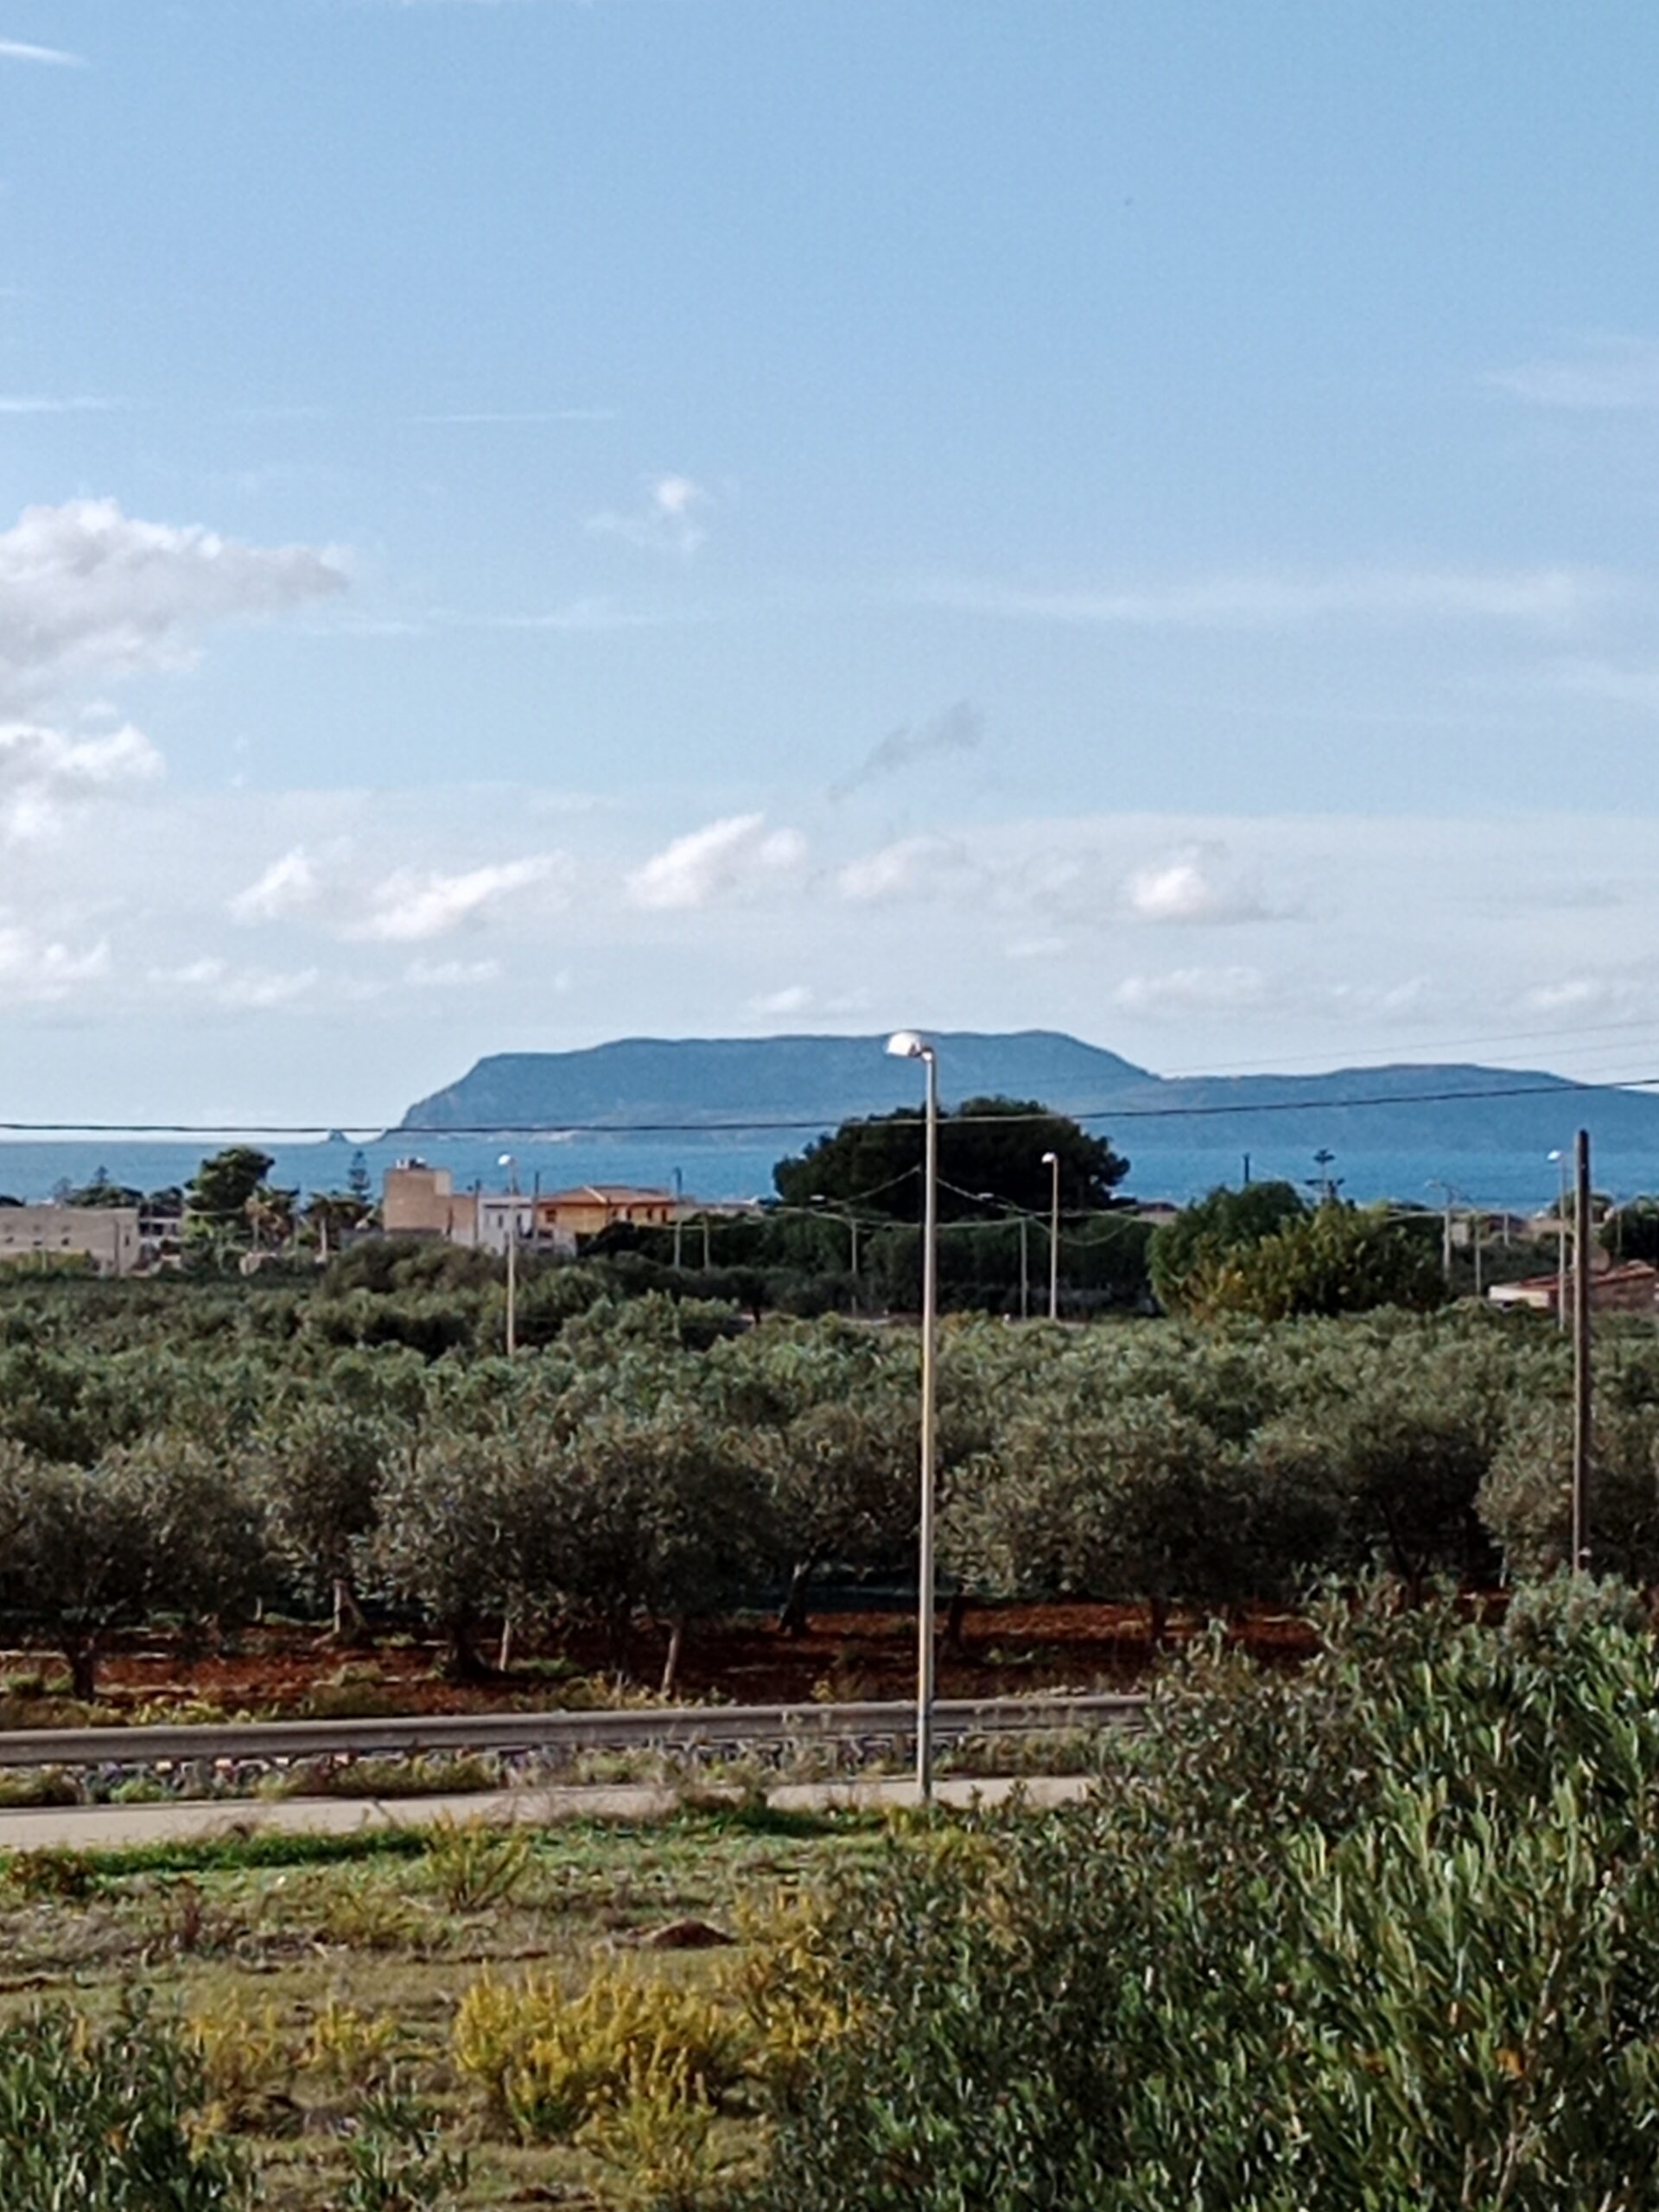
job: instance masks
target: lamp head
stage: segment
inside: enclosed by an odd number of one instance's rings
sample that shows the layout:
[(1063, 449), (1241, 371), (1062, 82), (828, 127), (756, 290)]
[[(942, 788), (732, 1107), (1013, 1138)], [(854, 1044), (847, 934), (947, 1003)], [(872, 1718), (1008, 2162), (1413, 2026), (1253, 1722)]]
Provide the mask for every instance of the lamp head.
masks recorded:
[(502, 1167), (510, 1167), (516, 1164), (515, 1156), (509, 1153), (505, 1153), (499, 1156), (498, 1165)]
[(1557, 1147), (1548, 1152), (1547, 1158), (1549, 1162), (1557, 1163), (1560, 1161), (1564, 1156), (1562, 1151)]
[(1041, 1157), (1041, 1164), (1046, 1166), (1057, 1166), (1058, 1161), (1057, 1154), (1051, 1150), (1045, 1153)]
[(913, 1059), (926, 1059), (933, 1057), (933, 1047), (916, 1032), (906, 1030), (890, 1035), (886, 1049), (889, 1056)]

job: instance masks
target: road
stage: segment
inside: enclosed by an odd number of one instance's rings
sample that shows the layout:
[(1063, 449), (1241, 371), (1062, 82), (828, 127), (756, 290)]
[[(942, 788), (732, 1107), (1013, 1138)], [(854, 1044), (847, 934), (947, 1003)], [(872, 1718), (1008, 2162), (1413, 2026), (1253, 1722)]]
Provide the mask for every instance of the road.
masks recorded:
[[(369, 1829), (426, 1826), (445, 1819), (547, 1825), (581, 1820), (651, 1820), (672, 1813), (682, 1800), (672, 1787), (639, 1785), (528, 1787), (511, 1790), (385, 1800), (314, 1799), (179, 1801), (141, 1804), (38, 1808), (0, 1812), (0, 1851), (50, 1847), (110, 1848), (253, 1833), (342, 1834)], [(779, 1784), (765, 1792), (770, 1806), (788, 1810), (878, 1808), (916, 1802), (916, 1784), (910, 1778), (882, 1777), (843, 1782)], [(1003, 1802), (1018, 1789), (1042, 1807), (1077, 1802), (1091, 1786), (1087, 1777), (945, 1778), (935, 1785), (938, 1801), (951, 1806)]]

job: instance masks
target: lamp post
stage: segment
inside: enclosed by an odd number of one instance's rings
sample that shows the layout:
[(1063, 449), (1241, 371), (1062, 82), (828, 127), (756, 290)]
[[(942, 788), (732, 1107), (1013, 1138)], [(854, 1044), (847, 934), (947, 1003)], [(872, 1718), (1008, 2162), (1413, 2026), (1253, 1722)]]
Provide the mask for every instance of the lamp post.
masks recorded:
[(1442, 1259), (1444, 1277), (1449, 1291), (1452, 1280), (1453, 1268), (1454, 1220), (1453, 1212), (1454, 1202), (1459, 1194), (1450, 1183), (1439, 1179), (1429, 1179), (1425, 1187), (1441, 1189), (1445, 1198), (1442, 1227)]
[(1058, 1316), (1058, 1253), (1060, 1188), (1060, 1160), (1056, 1151), (1047, 1151), (1042, 1156), (1042, 1164), (1052, 1170), (1050, 1237), (1049, 1319), (1057, 1322)]
[(672, 1264), (677, 1275), (681, 1269), (683, 1259), (683, 1175), (681, 1168), (676, 1166), (672, 1171), (675, 1195), (673, 1218), (673, 1236)]
[(921, 1408), (916, 1767), (918, 1798), (930, 1802), (933, 1789), (934, 1613), (935, 1568), (936, 1410), (938, 1077), (935, 1047), (914, 1033), (906, 1031), (892, 1035), (886, 1048), (892, 1056), (921, 1060), (926, 1074), (921, 1336)]
[(512, 1154), (502, 1154), (497, 1164), (508, 1171), (507, 1180), (509, 1199), (506, 1243), (506, 1294), (505, 1351), (509, 1359), (516, 1355), (516, 1268), (518, 1234), (516, 1159)]
[(1558, 1166), (1558, 1199), (1557, 1216), (1558, 1235), (1557, 1300), (1558, 1328), (1564, 1333), (1568, 1326), (1567, 1304), (1567, 1152), (1557, 1147), (1550, 1151), (1546, 1157)]

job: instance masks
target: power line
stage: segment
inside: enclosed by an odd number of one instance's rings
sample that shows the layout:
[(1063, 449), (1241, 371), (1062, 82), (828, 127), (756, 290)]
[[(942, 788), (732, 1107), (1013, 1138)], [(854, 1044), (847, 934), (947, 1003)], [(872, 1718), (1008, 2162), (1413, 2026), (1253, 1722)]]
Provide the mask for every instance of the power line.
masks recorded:
[[(920, 1122), (921, 1110), (903, 1109), (883, 1116), (855, 1117), (836, 1112), (809, 1118), (764, 1118), (619, 1122), (505, 1122), (462, 1124), (407, 1124), (379, 1131), (345, 1129), (339, 1123), (254, 1124), (0, 1120), (0, 1136), (182, 1137), (235, 1140), (340, 1138), (358, 1145), (410, 1138), (513, 1138), (553, 1141), (575, 1137), (818, 1133), (849, 1118)], [(1337, 1111), (1429, 1104), (1454, 1104), (1529, 1096), (1569, 1096), (1659, 1088), (1659, 1075), (1641, 1077), (1588, 1079), (1552, 1078), (1547, 1081), (1349, 1096), (1146, 1106), (1125, 1104), (1010, 1114), (950, 1115), (951, 1125), (1007, 1127), (1053, 1122), (1134, 1122)]]

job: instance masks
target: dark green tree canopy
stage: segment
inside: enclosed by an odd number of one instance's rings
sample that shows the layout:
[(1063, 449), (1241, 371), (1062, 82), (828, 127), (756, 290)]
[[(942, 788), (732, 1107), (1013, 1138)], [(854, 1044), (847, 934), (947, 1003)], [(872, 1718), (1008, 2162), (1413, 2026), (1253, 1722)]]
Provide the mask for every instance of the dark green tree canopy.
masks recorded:
[(1161, 1304), (1171, 1312), (1184, 1312), (1201, 1302), (1216, 1268), (1305, 1213), (1305, 1202), (1290, 1182), (1276, 1180), (1248, 1185), (1241, 1188), (1217, 1186), (1156, 1230), (1149, 1254), (1153, 1288)]
[[(1051, 1151), (1060, 1160), (1060, 1205), (1069, 1214), (1107, 1208), (1130, 1164), (1114, 1152), (1108, 1140), (1088, 1134), (1077, 1122), (1033, 1101), (977, 1096), (941, 1114), (939, 1135), (940, 1212), (944, 1220), (993, 1215), (1007, 1205), (1040, 1214), (1051, 1205), (1051, 1169), (1042, 1163)], [(858, 1204), (864, 1212), (912, 1223), (921, 1217), (925, 1116), (918, 1108), (850, 1122), (775, 1167), (774, 1182), (782, 1199), (791, 1205)]]
[(188, 1188), (188, 1205), (190, 1214), (217, 1227), (238, 1230), (245, 1228), (246, 1202), (260, 1189), (274, 1162), (272, 1157), (252, 1147), (237, 1145), (204, 1160)]

